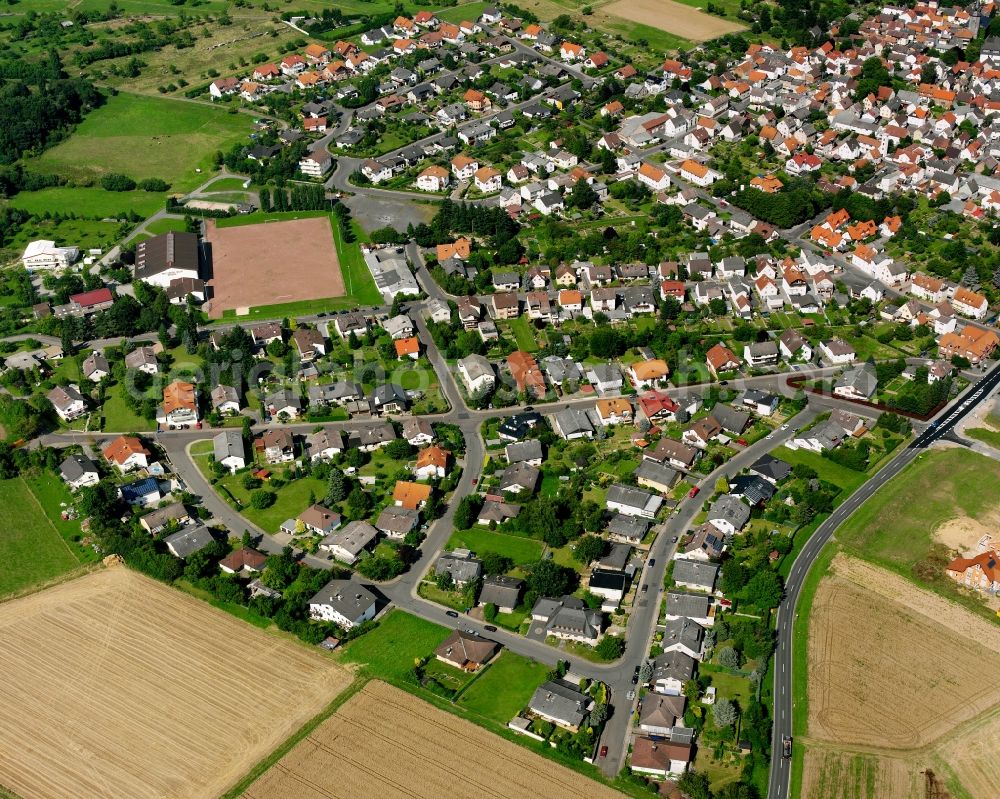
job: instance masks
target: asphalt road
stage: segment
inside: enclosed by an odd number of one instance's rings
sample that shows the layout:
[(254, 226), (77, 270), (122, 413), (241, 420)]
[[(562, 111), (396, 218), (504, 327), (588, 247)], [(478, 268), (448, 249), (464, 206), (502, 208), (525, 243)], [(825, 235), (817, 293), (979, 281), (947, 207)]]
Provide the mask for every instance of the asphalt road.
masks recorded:
[(785, 585), (785, 595), (778, 609), (774, 671), (774, 720), (772, 736), (772, 756), (768, 794), (768, 799), (788, 799), (792, 761), (781, 756), (783, 738), (793, 733), (792, 654), (796, 606), (804, 581), (821, 550), (841, 524), (854, 513), (887, 482), (893, 478), (935, 441), (951, 433), (955, 425), (991, 395), (1000, 382), (1000, 365), (997, 365), (978, 382), (972, 385), (941, 412), (931, 424), (881, 470), (864, 484), (815, 531), (794, 562)]

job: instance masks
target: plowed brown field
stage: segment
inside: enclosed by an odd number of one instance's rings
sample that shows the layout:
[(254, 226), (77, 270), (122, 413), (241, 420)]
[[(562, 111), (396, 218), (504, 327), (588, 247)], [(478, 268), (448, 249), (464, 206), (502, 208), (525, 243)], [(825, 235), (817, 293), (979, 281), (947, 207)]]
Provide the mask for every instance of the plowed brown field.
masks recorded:
[(623, 795), (591, 780), (382, 682), (371, 682), (245, 791), (244, 799), (353, 799), (364, 796), (382, 799), (521, 799), (538, 796), (547, 799), (609, 799)]
[(26, 799), (64, 799), (68, 797), (196, 799), (217, 797), (349, 684), (351, 675), (326, 658), (246, 624), (198, 600), (121, 567), (103, 570), (30, 596), (0, 605), (0, 720), (0, 783)]
[(831, 573), (821, 581), (811, 609), (809, 636), (809, 714), (801, 797), (812, 799), (906, 799), (923, 795), (926, 768), (943, 778), (952, 777), (974, 799), (995, 797), (1000, 768), (1000, 685), (991, 675), (1000, 674), (1000, 627), (884, 569), (841, 554), (834, 559)]

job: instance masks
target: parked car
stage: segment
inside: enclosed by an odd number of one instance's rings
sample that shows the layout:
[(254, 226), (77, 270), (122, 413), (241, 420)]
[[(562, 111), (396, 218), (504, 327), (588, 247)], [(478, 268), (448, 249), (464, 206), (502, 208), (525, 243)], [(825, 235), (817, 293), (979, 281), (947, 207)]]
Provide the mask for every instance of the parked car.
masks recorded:
[(607, 756), (608, 752), (608, 747), (607, 745), (603, 745), (600, 750), (599, 755), (602, 758)]
[(493, 625), (485, 625), (484, 628), (487, 631), (491, 632), (495, 632), (497, 631), (497, 627)]
[(459, 616), (458, 612), (453, 610), (448, 610), (446, 613), (447, 616), (454, 618), (458, 618)]
[(651, 558), (648, 563), (648, 567), (651, 568), (656, 565), (655, 564), (655, 558)]
[(693, 498), (697, 496), (700, 491), (700, 487), (694, 485), (688, 493), (688, 498)]

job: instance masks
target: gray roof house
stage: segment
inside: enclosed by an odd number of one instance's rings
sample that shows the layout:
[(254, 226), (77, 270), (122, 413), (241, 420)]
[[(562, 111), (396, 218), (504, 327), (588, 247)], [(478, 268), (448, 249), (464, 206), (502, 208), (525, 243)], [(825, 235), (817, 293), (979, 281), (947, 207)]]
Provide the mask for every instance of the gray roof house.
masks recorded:
[(505, 469), (500, 480), (500, 488), (501, 492), (519, 493), (523, 491), (534, 492), (540, 479), (540, 470), (524, 462), (512, 464)]
[(523, 441), (510, 443), (505, 447), (505, 453), (508, 463), (528, 463), (533, 466), (540, 466), (544, 458), (543, 448), (540, 440), (536, 439), (527, 439)]
[(494, 604), (500, 612), (512, 612), (519, 604), (525, 582), (519, 578), (503, 575), (488, 575), (484, 578), (478, 601), (478, 605)]
[(336, 559), (348, 564), (353, 564), (358, 558), (378, 537), (378, 530), (370, 524), (364, 521), (352, 521), (342, 528), (323, 538), (319, 545), (320, 549), (327, 551)]
[(677, 559), (674, 563), (672, 577), (679, 586), (710, 592), (714, 590), (719, 568), (717, 564), (699, 560)]
[(377, 529), (392, 538), (402, 538), (419, 525), (419, 511), (394, 505), (390, 505), (381, 512), (375, 524)]
[(246, 457), (244, 440), (241, 430), (229, 429), (221, 432), (213, 438), (213, 452), (215, 460), (233, 473), (246, 466)]
[(737, 435), (742, 434), (750, 422), (750, 414), (746, 412), (736, 410), (729, 406), (720, 403), (715, 405), (711, 410), (711, 415), (726, 432)]
[(585, 411), (574, 408), (567, 408), (550, 416), (550, 422), (555, 432), (565, 439), (572, 440), (583, 438), (591, 438), (594, 433), (594, 427)]
[(639, 485), (663, 492), (668, 491), (676, 483), (679, 476), (678, 472), (668, 466), (649, 460), (643, 459), (633, 473)]
[(669, 652), (665, 652), (654, 659), (654, 668), (651, 680), (653, 690), (659, 693), (671, 695), (679, 695), (683, 690), (684, 683), (693, 678), (697, 661), (689, 655), (679, 649), (675, 649)]
[(482, 573), (482, 561), (475, 557), (469, 550), (458, 549), (451, 552), (445, 552), (438, 559), (435, 565), (435, 574), (440, 575), (446, 573), (450, 574), (455, 584), (463, 586), (479, 578)]
[(644, 518), (617, 513), (610, 520), (607, 527), (610, 538), (626, 544), (637, 544), (641, 542), (649, 530), (649, 522)]
[(851, 399), (868, 401), (874, 394), (878, 384), (875, 367), (872, 363), (864, 362), (845, 371), (836, 382), (833, 389), (835, 395)]
[(528, 708), (534, 714), (559, 726), (575, 731), (582, 725), (588, 715), (591, 703), (587, 696), (562, 681), (547, 681), (537, 688), (529, 703)]
[(750, 473), (760, 476), (775, 485), (783, 480), (791, 473), (792, 469), (791, 465), (784, 461), (774, 457), (769, 454), (764, 454), (749, 467)]
[(197, 525), (177, 532), (167, 537), (164, 542), (168, 550), (176, 557), (180, 559), (185, 559), (194, 553), (210, 545), (213, 541), (210, 531), (202, 525)]
[(662, 645), (665, 653), (678, 651), (696, 660), (701, 659), (704, 636), (704, 629), (701, 625), (689, 618), (682, 617), (666, 620)]
[(376, 612), (376, 597), (371, 591), (349, 580), (334, 579), (327, 584), (309, 600), (310, 616), (314, 619), (334, 622), (344, 629), (350, 629), (374, 617)]
[(593, 645), (597, 643), (601, 636), (604, 619), (603, 614), (599, 611), (588, 608), (579, 598), (568, 595), (560, 599), (540, 598), (532, 610), (532, 619), (546, 622), (546, 634), (565, 640), (572, 640)]
[(711, 506), (708, 513), (708, 521), (725, 534), (732, 534), (742, 529), (750, 519), (751, 511), (749, 507), (738, 498), (729, 494), (722, 494)]
[(609, 510), (631, 516), (638, 516), (653, 520), (663, 503), (663, 498), (637, 488), (620, 484), (614, 484), (608, 490), (606, 496), (606, 505)]
[(666, 598), (665, 619), (670, 620), (685, 618), (695, 621), (704, 626), (711, 626), (714, 622), (714, 616), (711, 599), (705, 595), (692, 594), (674, 591), (667, 591)]
[(60, 466), (60, 474), (63, 480), (73, 489), (96, 484), (100, 478), (98, 467), (96, 463), (86, 456), (75, 454), (67, 457)]

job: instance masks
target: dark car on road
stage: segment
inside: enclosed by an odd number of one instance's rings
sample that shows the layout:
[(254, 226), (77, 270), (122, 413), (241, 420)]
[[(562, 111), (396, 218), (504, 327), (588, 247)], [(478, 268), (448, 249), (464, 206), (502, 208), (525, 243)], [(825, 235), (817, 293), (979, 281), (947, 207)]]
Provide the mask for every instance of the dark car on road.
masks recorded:
[(491, 632), (495, 632), (497, 631), (497, 627), (493, 625), (485, 625), (484, 628), (487, 631)]
[(458, 612), (453, 610), (446, 611), (446, 615), (453, 618), (458, 618), (459, 616)]

